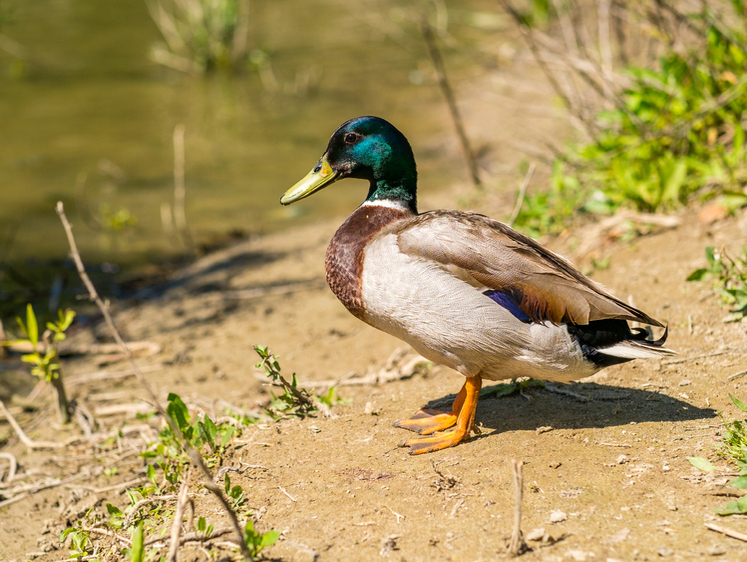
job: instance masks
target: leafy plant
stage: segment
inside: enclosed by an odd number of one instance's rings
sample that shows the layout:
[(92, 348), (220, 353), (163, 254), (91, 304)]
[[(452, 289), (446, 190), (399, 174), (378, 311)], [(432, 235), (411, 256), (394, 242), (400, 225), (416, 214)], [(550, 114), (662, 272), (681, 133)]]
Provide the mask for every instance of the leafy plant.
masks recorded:
[[(580, 121), (584, 122), (591, 141), (574, 147), (554, 163), (551, 191), (527, 197), (515, 224), (534, 235), (561, 231), (572, 214), (579, 211), (607, 215), (624, 206), (648, 213), (679, 207), (697, 193), (703, 198), (720, 197), (720, 204), (730, 211), (747, 204), (747, 193), (743, 189), (747, 179), (747, 146), (745, 139), (747, 108), (747, 78), (744, 74), (747, 52), (743, 26), (728, 24), (729, 16), (720, 19), (706, 1), (699, 12), (678, 14), (688, 25), (695, 47), (684, 53), (675, 49), (675, 41), (662, 41), (666, 48), (655, 69), (632, 67), (627, 68), (628, 84), (624, 87), (597, 84), (597, 91), (613, 109), (604, 109), (594, 118), (585, 115), (582, 109), (575, 110)], [(732, 21), (743, 21), (742, 1), (732, 3)], [(668, 31), (660, 26), (661, 37), (666, 38)], [(593, 81), (587, 74), (584, 81)]]
[(535, 387), (542, 388), (545, 386), (543, 381), (532, 379), (527, 379), (517, 380), (515, 379), (508, 383), (500, 383), (484, 388), (480, 392), (480, 397), (483, 398), (487, 397), (498, 398), (511, 395), (517, 392), (522, 393), (526, 389)]
[(64, 543), (69, 537), (70, 541), (70, 558), (79, 559), (89, 555), (89, 551), (92, 547), (92, 544), (90, 540), (90, 533), (79, 528), (68, 528), (61, 532), (60, 542)]
[(23, 361), (32, 364), (31, 373), (41, 379), (45, 380), (53, 386), (57, 395), (58, 411), (58, 416), (60, 423), (68, 423), (70, 419), (70, 409), (63, 382), (61, 367), (57, 359), (57, 345), (66, 338), (65, 332), (71, 325), (75, 317), (75, 312), (69, 309), (64, 311), (58, 310), (58, 320), (54, 322), (47, 322), (45, 331), (40, 336), (37, 318), (31, 304), (27, 304), (26, 311), (26, 323), (20, 317), (16, 318), (19, 328), (26, 338), (3, 342), (5, 345), (20, 344), (26, 344), (30, 346), (32, 351), (20, 357)]
[[(726, 424), (726, 432), (723, 436), (723, 445), (720, 453), (726, 458), (735, 462), (739, 468), (739, 476), (728, 483), (731, 487), (747, 490), (747, 420), (737, 421)], [(715, 511), (720, 515), (747, 514), (747, 496), (743, 496), (736, 501), (728, 502)], [(736, 407), (747, 414), (747, 405), (729, 393), (730, 398)]]
[[(226, 424), (215, 424), (210, 417), (206, 414), (201, 417), (192, 418), (185, 403), (177, 394), (170, 393), (167, 398), (168, 402), (166, 413), (172, 419), (187, 442), (196, 449), (201, 452), (206, 446), (208, 455), (205, 460), (208, 466), (214, 466), (219, 460), (235, 431), (234, 425)], [(189, 458), (181, 447), (181, 442), (172, 431), (170, 426), (166, 425), (159, 435), (159, 439), (152, 448), (142, 453), (142, 457), (152, 459), (163, 472), (165, 480), (174, 488), (181, 481), (183, 468), (189, 464)], [(152, 483), (156, 486), (155, 468), (151, 467), (147, 473)]]
[(708, 266), (694, 271), (687, 277), (687, 282), (702, 281), (709, 278), (713, 278), (713, 288), (724, 303), (732, 308), (729, 315), (723, 320), (727, 322), (739, 321), (747, 315), (747, 247), (741, 246), (742, 256), (730, 257), (724, 248), (716, 252), (715, 247), (708, 246), (705, 251)]
[(252, 557), (256, 557), (264, 548), (271, 546), (280, 538), (280, 532), (275, 530), (271, 530), (265, 533), (260, 533), (255, 530), (253, 521), (250, 517), (245, 524), (244, 533), (244, 538), (245, 542), (248, 547)]
[(237, 511), (243, 504), (245, 499), (243, 489), (238, 485), (233, 486), (227, 473), (224, 480), (224, 490), (226, 494), (231, 500), (232, 508)]
[(280, 372), (281, 368), (277, 357), (269, 351), (268, 347), (255, 345), (254, 349), (262, 360), (256, 364), (257, 368), (263, 367), (268, 378), (272, 380), (273, 385), (282, 388), (283, 392), (278, 396), (271, 392), (272, 399), (266, 410), (271, 416), (277, 419), (288, 416), (302, 417), (308, 415), (317, 413), (320, 409), (325, 409), (329, 406), (344, 401), (338, 396), (335, 387), (331, 388), (324, 397), (316, 397), (312, 395), (305, 389), (298, 386), (296, 374), (292, 374), (290, 382), (285, 379)]

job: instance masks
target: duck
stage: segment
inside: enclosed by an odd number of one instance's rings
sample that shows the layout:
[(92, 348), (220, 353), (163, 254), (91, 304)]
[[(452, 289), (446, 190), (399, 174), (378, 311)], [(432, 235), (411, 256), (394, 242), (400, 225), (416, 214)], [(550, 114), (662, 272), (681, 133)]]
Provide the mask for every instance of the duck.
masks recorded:
[[(366, 199), (342, 224), (331, 239), (325, 257), (326, 280), (335, 297), (358, 319), (404, 341), (427, 360), (450, 368), (466, 378), (449, 411), (421, 409), (409, 418), (394, 422), (396, 426), (419, 434), (401, 443), (412, 454), (428, 453), (460, 444), (475, 431), (475, 412), (483, 380), (496, 381), (522, 377), (564, 383), (588, 377), (606, 367), (637, 359), (653, 359), (675, 353), (664, 346), (669, 330), (659, 321), (619, 299), (580, 272), (570, 262), (503, 223), (478, 213), (455, 210), (436, 210), (420, 213), (417, 209), (417, 170), (413, 151), (406, 137), (388, 121), (374, 116), (362, 116), (343, 123), (332, 135), (324, 153), (310, 172), (281, 196), (280, 203), (288, 206), (348, 177), (369, 181)], [(629, 321), (665, 330), (660, 339), (652, 339), (645, 327), (630, 328)]]

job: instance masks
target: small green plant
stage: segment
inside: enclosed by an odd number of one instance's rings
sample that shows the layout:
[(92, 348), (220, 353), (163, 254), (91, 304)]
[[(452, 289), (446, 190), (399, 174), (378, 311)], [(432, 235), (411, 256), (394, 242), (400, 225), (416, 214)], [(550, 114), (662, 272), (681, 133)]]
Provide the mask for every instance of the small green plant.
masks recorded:
[(127, 558), (132, 562), (143, 562), (144, 556), (144, 542), (143, 523), (141, 522), (133, 531), (131, 548), (126, 551)]
[(90, 533), (80, 528), (68, 528), (61, 532), (60, 542), (64, 543), (69, 537), (70, 541), (70, 558), (79, 559), (88, 556), (92, 546), (90, 539)]
[[(723, 436), (723, 444), (719, 454), (736, 463), (739, 469), (739, 476), (727, 484), (733, 487), (747, 491), (747, 419), (726, 424), (726, 432)], [(736, 501), (728, 502), (715, 511), (720, 515), (747, 514), (747, 496), (743, 496)], [(730, 394), (730, 398), (735, 406), (747, 414), (747, 406), (734, 396)]]
[(274, 418), (279, 419), (283, 417), (302, 417), (316, 413), (320, 410), (345, 401), (338, 396), (334, 386), (323, 397), (315, 397), (305, 389), (298, 386), (296, 374), (292, 374), (290, 383), (286, 380), (280, 372), (281, 368), (277, 357), (269, 351), (268, 347), (255, 345), (254, 349), (262, 360), (256, 364), (257, 368), (264, 368), (266, 376), (271, 379), (273, 385), (282, 388), (283, 392), (278, 396), (271, 392), (272, 399), (266, 410)]
[(253, 558), (257, 556), (264, 548), (271, 546), (280, 538), (280, 532), (275, 530), (271, 530), (265, 533), (260, 533), (255, 530), (253, 521), (250, 517), (245, 524), (244, 533), (244, 540)]
[(529, 378), (520, 380), (515, 379), (508, 383), (500, 383), (484, 388), (480, 392), (480, 397), (483, 398), (487, 397), (498, 398), (508, 396), (518, 392), (522, 394), (524, 390), (531, 388), (544, 388), (545, 386), (544, 382), (542, 381)]
[(747, 57), (742, 0), (725, 3), (723, 19), (709, 2), (702, 2), (696, 12), (677, 12), (693, 35), (690, 51), (675, 48), (677, 41), (667, 39), (669, 33), (663, 23), (652, 23), (663, 43), (664, 52), (655, 68), (629, 67), (625, 86), (597, 86), (596, 90), (613, 109), (605, 109), (591, 119), (581, 109), (568, 108), (583, 122), (590, 141), (572, 147), (555, 161), (549, 191), (528, 196), (514, 224), (534, 235), (562, 231), (576, 212), (611, 214), (623, 206), (644, 212), (656, 212), (677, 208), (696, 196), (703, 200), (716, 197), (728, 213), (747, 204), (747, 142), (745, 132), (747, 109), (747, 78), (744, 73)]
[[(193, 419), (186, 405), (178, 395), (171, 393), (167, 397), (168, 403), (166, 413), (172, 419), (186, 441), (198, 451), (202, 451), (207, 448), (205, 460), (209, 467), (215, 466), (224, 452), (228, 443), (236, 430), (234, 426), (227, 424), (215, 424), (207, 414)], [(189, 464), (189, 458), (182, 448), (180, 439), (173, 433), (170, 426), (166, 425), (159, 435), (158, 441), (149, 449), (140, 455), (145, 458), (152, 459), (163, 472), (164, 478), (173, 489), (181, 482), (183, 469)], [(156, 487), (156, 477), (155, 468), (151, 465), (148, 472), (148, 477)]]
[(31, 304), (27, 304), (25, 323), (20, 317), (16, 318), (20, 330), (26, 338), (4, 342), (5, 345), (24, 344), (31, 346), (31, 352), (20, 357), (23, 361), (32, 364), (31, 373), (51, 384), (55, 390), (57, 397), (59, 423), (68, 423), (70, 419), (70, 409), (62, 377), (62, 372), (57, 353), (58, 344), (66, 338), (65, 332), (71, 325), (75, 317), (75, 312), (69, 309), (62, 311), (58, 311), (58, 320), (54, 322), (47, 322), (46, 329), (40, 337), (37, 319)]
[(687, 281), (693, 282), (713, 278), (713, 289), (720, 297), (724, 304), (731, 307), (730, 314), (723, 320), (728, 322), (739, 321), (747, 316), (747, 247), (741, 246), (742, 255), (732, 258), (724, 249), (717, 251), (709, 245), (705, 251), (708, 266), (694, 271), (687, 277)]
[(232, 486), (231, 481), (227, 473), (224, 480), (224, 490), (226, 494), (231, 500), (232, 507), (236, 512), (243, 504), (245, 499), (243, 489), (238, 485)]

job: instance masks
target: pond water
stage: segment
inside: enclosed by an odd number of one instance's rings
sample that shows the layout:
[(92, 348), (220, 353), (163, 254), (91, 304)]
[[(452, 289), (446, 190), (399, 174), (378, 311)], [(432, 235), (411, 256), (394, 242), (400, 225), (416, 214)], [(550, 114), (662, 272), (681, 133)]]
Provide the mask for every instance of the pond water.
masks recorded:
[[(350, 212), (366, 193), (363, 183), (355, 189), (338, 189), (287, 208), (279, 207), (278, 197), (314, 165), (335, 127), (351, 117), (372, 113), (393, 121), (410, 139), (420, 157), (421, 190), (447, 185), (457, 177), (466, 178), (461, 163), (423, 155), (419, 147), (452, 130), (439, 92), (433, 83), (420, 83), (420, 69), (428, 68), (426, 52), (415, 27), (398, 25), (396, 3), (334, 0), (252, 1), (250, 43), (268, 54), (277, 89), (268, 88), (253, 70), (234, 75), (189, 76), (154, 64), (148, 53), (161, 38), (143, 0), (26, 0), (16, 3), (0, 32), (23, 46), (26, 62), (0, 54), (0, 264), (25, 264), (64, 259), (68, 249), (54, 207), (57, 200), (64, 201), (86, 262), (110, 262), (122, 269), (183, 251), (164, 234), (161, 217), (162, 204), (173, 201), (173, 128), (178, 124), (185, 125), (187, 222), (196, 240), (206, 242), (236, 230), (245, 234), (269, 232), (324, 216)], [(118, 230), (100, 226), (116, 214), (136, 220), (136, 225)], [(460, 10), (472, 5), (462, 1)]]

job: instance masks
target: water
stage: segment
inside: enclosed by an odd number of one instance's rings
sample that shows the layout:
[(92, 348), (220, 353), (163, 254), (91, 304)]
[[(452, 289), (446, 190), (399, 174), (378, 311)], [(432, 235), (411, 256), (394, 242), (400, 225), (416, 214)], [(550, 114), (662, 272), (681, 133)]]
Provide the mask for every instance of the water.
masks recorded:
[[(268, 53), (280, 89), (269, 92), (255, 71), (237, 75), (187, 76), (151, 63), (147, 53), (161, 38), (142, 0), (26, 0), (16, 3), (11, 20), (0, 31), (25, 46), (32, 61), (23, 64), (0, 52), (0, 261), (18, 268), (64, 258), (68, 249), (53, 207), (58, 199), (64, 201), (85, 260), (92, 263), (111, 262), (115, 271), (178, 253), (183, 249), (163, 234), (161, 204), (173, 201), (173, 129), (178, 123), (186, 126), (187, 221), (197, 242), (207, 242), (237, 230), (245, 234), (269, 232), (323, 216), (347, 213), (365, 196), (365, 186), (331, 191), (285, 209), (277, 204), (280, 195), (315, 164), (336, 126), (352, 117), (371, 113), (389, 119), (404, 131), (416, 148), (452, 131), (437, 87), (413, 83), (426, 60), (426, 52), (417, 34), (398, 36), (396, 41), (377, 30), (376, 20), (397, 28), (380, 2), (306, 1), (253, 1), (250, 43)], [(422, 189), (435, 189), (465, 175), (460, 163), (432, 157), (419, 159)], [(127, 211), (137, 224), (119, 231), (99, 225), (109, 214)], [(308, 92), (302, 87), (305, 76), (312, 76)]]

